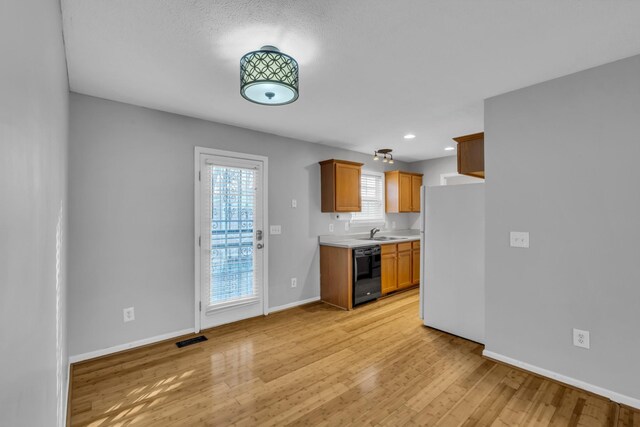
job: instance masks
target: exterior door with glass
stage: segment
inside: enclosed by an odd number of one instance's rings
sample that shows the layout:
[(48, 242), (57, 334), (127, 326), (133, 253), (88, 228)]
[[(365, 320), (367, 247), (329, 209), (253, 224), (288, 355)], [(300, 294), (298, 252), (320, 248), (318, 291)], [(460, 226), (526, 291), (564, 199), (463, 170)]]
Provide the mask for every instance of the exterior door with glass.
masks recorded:
[(196, 230), (199, 251), (196, 269), (196, 310), (196, 330), (207, 328), (265, 314), (265, 255), (266, 235), (263, 231), (265, 208), (265, 176), (266, 158), (233, 153), (215, 154), (200, 152), (197, 159), (199, 165), (198, 182), (199, 204), (196, 208)]

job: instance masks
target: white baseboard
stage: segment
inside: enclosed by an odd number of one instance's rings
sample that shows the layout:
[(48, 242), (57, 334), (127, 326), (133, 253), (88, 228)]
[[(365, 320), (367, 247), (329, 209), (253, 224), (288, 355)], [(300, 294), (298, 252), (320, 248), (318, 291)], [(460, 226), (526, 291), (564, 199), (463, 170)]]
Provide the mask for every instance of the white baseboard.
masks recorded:
[(129, 343), (98, 350), (77, 355), (70, 356), (68, 361), (72, 364), (115, 353), (134, 348), (155, 343), (191, 333), (194, 333), (194, 327), (182, 330), (143, 339)]
[(270, 307), (269, 309), (269, 313), (273, 313), (302, 305), (318, 301), (320, 300), (320, 299), (319, 295), (318, 297), (314, 297), (299, 301), (275, 307)]
[(640, 399), (638, 399), (628, 396), (573, 378), (542, 368), (490, 351), (484, 350), (482, 355), (487, 357), (504, 363), (557, 381), (607, 398), (615, 402), (635, 408), (640, 409)]
[[(111, 354), (162, 341), (195, 332), (195, 328), (190, 328), (182, 330), (143, 339), (129, 343), (98, 350), (77, 355), (69, 356), (69, 362), (71, 364), (76, 363)], [(319, 296), (275, 307), (269, 308), (269, 313), (273, 313), (313, 302), (319, 301), (320, 297)]]

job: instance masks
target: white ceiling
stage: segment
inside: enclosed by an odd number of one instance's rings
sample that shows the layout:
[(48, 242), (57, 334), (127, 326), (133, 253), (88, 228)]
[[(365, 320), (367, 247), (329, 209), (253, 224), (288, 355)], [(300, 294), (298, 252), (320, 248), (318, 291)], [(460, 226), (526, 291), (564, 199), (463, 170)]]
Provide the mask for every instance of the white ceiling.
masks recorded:
[[(621, 0), (267, 0), (62, 0), (65, 39), (71, 89), (76, 92), (368, 153), (377, 148), (392, 148), (399, 160), (418, 160), (444, 156), (452, 137), (483, 130), (483, 99), (494, 95), (640, 53), (640, 2)], [(239, 96), (239, 59), (244, 53), (270, 43), (296, 58), (300, 65), (300, 99), (289, 106), (269, 107), (251, 104)], [(418, 136), (409, 143), (402, 138), (408, 131)]]

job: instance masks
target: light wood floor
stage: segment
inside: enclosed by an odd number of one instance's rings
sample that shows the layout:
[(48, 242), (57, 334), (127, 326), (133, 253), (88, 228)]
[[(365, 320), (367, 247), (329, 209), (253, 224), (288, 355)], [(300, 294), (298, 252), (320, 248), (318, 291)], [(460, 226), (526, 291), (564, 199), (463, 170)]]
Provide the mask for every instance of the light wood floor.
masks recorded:
[(72, 373), (71, 425), (116, 426), (281, 425), (343, 426), (348, 425), (445, 425), (475, 425), (640, 426), (640, 414), (608, 401), (485, 359), (480, 345), (424, 327), (417, 317), (418, 293), (412, 290), (348, 312), (318, 303), (206, 331), (207, 342), (179, 349), (169, 342), (75, 365)]

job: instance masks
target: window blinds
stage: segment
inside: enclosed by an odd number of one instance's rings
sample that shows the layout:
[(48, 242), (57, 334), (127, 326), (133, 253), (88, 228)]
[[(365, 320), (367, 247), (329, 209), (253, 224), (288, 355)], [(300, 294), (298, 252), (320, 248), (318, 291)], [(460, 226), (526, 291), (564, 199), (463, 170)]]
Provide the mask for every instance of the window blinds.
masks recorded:
[(373, 223), (384, 222), (384, 208), (383, 175), (377, 173), (365, 172), (363, 171), (361, 175), (361, 212), (354, 212), (352, 215), (352, 222), (371, 222)]
[(209, 306), (223, 305), (259, 296), (255, 277), (254, 258), (254, 228), (256, 212), (256, 169), (207, 164), (205, 180), (207, 190), (205, 211), (208, 217), (206, 226), (211, 231), (203, 243), (210, 250), (203, 273), (207, 276), (205, 283), (209, 283)]

